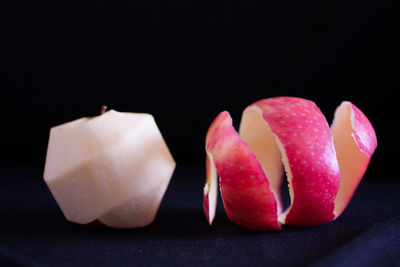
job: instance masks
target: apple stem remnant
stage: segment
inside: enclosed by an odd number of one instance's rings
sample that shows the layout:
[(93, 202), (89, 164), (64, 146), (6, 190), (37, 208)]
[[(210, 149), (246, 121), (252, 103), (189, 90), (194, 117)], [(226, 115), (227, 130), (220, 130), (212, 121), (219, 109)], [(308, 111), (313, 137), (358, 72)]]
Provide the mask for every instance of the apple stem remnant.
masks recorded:
[(100, 114), (102, 115), (106, 112), (107, 108), (107, 105), (103, 105), (101, 108), (101, 110)]

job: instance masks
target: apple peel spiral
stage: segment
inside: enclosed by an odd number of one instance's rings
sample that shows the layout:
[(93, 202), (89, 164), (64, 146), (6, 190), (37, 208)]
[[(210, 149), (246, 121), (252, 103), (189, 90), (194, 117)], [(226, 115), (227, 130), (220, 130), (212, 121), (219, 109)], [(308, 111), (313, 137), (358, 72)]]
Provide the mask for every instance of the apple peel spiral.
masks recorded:
[[(221, 112), (212, 123), (208, 130), (206, 138), (206, 183), (203, 190), (204, 198), (203, 207), (208, 221), (211, 226), (215, 216), (218, 192), (218, 175), (222, 199), (228, 218), (239, 226), (250, 229), (263, 231), (280, 230), (283, 224), (297, 226), (310, 226), (326, 223), (336, 219), (345, 209), (354, 193), (367, 168), (372, 155), (378, 143), (375, 132), (367, 117), (352, 103), (345, 101), (337, 108), (331, 128), (318, 106), (312, 101), (295, 97), (275, 97), (257, 101), (246, 108), (243, 113), (238, 134), (232, 125), (232, 119), (227, 111)], [(287, 178), (291, 203), (287, 209), (283, 210), (280, 192), (285, 170)]]

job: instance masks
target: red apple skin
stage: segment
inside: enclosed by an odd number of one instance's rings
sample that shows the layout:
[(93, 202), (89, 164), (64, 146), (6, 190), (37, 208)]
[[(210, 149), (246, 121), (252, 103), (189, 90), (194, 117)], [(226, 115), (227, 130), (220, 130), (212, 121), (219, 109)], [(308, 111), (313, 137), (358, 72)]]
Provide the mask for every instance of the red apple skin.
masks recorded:
[[(220, 176), (220, 187), (224, 204), (228, 217), (239, 226), (256, 230), (280, 230), (280, 223), (298, 226), (310, 226), (325, 223), (336, 219), (347, 206), (366, 170), (377, 145), (377, 140), (375, 132), (367, 117), (352, 103), (345, 101), (336, 109), (334, 121), (330, 129), (325, 118), (313, 101), (294, 97), (276, 97), (258, 101), (248, 107), (259, 111), (275, 138), (288, 176), (291, 207), (283, 214), (278, 214), (277, 202), (270, 188), (269, 182), (254, 154), (246, 143), (242, 141), (232, 125), (232, 121), (227, 111), (223, 112), (214, 120), (207, 133), (206, 143), (207, 159), (207, 170), (210, 170), (210, 164), (214, 164)], [(212, 220), (207, 213), (212, 210), (208, 205), (209, 195), (205, 193), (204, 207), (207, 218), (211, 224)], [(209, 171), (207, 171), (207, 181), (211, 180)]]
[[(253, 104), (261, 109), (263, 117), (280, 142), (286, 155), (287, 160), (285, 168), (288, 175), (292, 204), (284, 222), (289, 225), (304, 226), (308, 226), (320, 224), (328, 222), (335, 218), (334, 209), (334, 201), (339, 187), (340, 175), (338, 163), (329, 126), (324, 116), (314, 102), (304, 99), (293, 97), (276, 97), (258, 101)], [(283, 157), (285, 163), (285, 154)]]
[(224, 111), (218, 115), (211, 125), (207, 133), (206, 142), (206, 150), (211, 155), (220, 178), (220, 187), (224, 206), (230, 220), (238, 225), (249, 229), (266, 231), (271, 230), (280, 230), (281, 227), (278, 221), (277, 207), (277, 203), (269, 185), (269, 181), (265, 175), (260, 164), (253, 153), (245, 142), (241, 140), (238, 134), (232, 125), (232, 120), (228, 112)]

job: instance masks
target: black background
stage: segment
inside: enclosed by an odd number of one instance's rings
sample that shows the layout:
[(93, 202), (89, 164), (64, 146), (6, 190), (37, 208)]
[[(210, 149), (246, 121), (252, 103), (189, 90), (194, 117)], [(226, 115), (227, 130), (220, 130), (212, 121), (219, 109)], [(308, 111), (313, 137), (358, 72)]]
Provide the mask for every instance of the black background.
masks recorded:
[[(391, 0), (361, 1), (300, 1), (294, 0), (272, 1), (242, 0), (222, 1), (177, 0), (81, 1), (54, 0), (50, 2), (25, 2), (24, 8), (0, 9), (0, 108), (0, 262), (13, 265), (43, 266), (100, 265), (177, 266), (304, 265), (313, 263), (317, 266), (380, 266), (398, 264), (400, 260), (400, 205), (398, 199), (398, 98), (396, 94), (400, 85), (398, 7)], [(305, 228), (284, 226), (284, 231), (260, 233), (239, 228), (227, 219), (220, 200), (214, 225), (209, 228), (202, 211), (202, 187), (204, 183), (205, 135), (212, 120), (223, 110), (230, 111), (237, 129), (243, 108), (260, 99), (281, 95), (302, 97), (315, 101), (330, 122), (336, 107), (344, 100), (352, 101), (367, 115), (376, 130), (378, 146), (365, 177), (345, 212), (335, 221), (324, 225)], [(119, 111), (152, 113), (177, 163), (177, 167), (154, 223), (146, 228), (121, 231), (75, 225), (66, 221), (42, 179), (50, 127), (82, 117), (98, 115), (104, 104)]]
[(53, 126), (82, 117), (98, 115), (103, 104), (118, 111), (145, 112), (153, 114), (178, 164), (186, 162), (203, 163), (205, 134), (211, 122), (221, 110), (227, 110), (232, 114), (235, 126), (239, 126), (241, 113), (246, 106), (262, 98), (284, 95), (304, 97), (315, 101), (330, 123), (335, 109), (344, 100), (351, 100), (367, 115), (375, 128), (378, 139), (378, 148), (369, 169), (372, 174), (398, 174), (391, 165), (397, 160), (397, 134), (395, 130), (398, 119), (398, 101), (395, 95), (399, 85), (397, 9), (391, 1), (299, 1), (288, 0), (284, 1), (224, 1), (212, 2), (180, 1), (164, 2), (132, 1), (108, 1), (82, 2), (57, 1), (22, 9), (2, 10), (0, 63), (2, 67), (0, 79), (1, 97), (1, 162), (18, 161), (44, 166), (49, 129)]

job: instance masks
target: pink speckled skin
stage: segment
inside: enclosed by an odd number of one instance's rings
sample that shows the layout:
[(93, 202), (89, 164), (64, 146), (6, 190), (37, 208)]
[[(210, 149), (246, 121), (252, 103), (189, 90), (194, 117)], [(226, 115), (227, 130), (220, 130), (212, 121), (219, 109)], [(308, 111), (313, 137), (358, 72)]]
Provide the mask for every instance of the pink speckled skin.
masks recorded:
[[(278, 230), (281, 228), (277, 218), (277, 203), (273, 194), (269, 186), (269, 182), (264, 173), (261, 166), (255, 156), (246, 143), (241, 140), (238, 134), (232, 125), (232, 120), (228, 112), (221, 112), (213, 122), (208, 131), (206, 141), (206, 151), (212, 155), (217, 170), (220, 177), (220, 185), (223, 202), (228, 216), (231, 220), (240, 226), (255, 230)], [(207, 205), (209, 199), (205, 200), (204, 205)]]
[(314, 225), (328, 222), (334, 219), (334, 200), (339, 187), (340, 177), (340, 173), (329, 125), (318, 107), (311, 101), (299, 98), (291, 97), (278, 97), (261, 100), (253, 104), (259, 107), (263, 113), (263, 117), (270, 127), (271, 131), (275, 134), (282, 144), (288, 160), (290, 170), (293, 176), (292, 181), (293, 195), (292, 206), (286, 217), (285, 224), (303, 226), (308, 225)]

